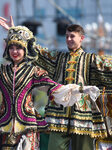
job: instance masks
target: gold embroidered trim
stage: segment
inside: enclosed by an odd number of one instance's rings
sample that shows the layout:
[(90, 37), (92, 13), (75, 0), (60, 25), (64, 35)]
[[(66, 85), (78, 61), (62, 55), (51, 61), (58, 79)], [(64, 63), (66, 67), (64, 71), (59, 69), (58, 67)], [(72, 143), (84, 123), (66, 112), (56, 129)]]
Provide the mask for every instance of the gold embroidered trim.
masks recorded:
[(72, 56), (76, 56), (74, 57), (79, 56), (79, 54), (72, 52), (69, 54)]
[[(107, 132), (105, 131), (100, 132), (98, 131), (91, 131), (90, 129), (90, 131), (79, 128), (72, 128), (71, 130), (71, 127), (69, 133), (74, 133), (72, 134), (76, 133), (74, 134), (85, 135), (89, 135), (93, 138), (99, 138), (99, 136), (102, 140), (102, 138), (106, 138), (107, 136)], [(52, 131), (63, 132), (67, 132), (67, 127), (63, 126), (65, 125), (58, 126), (51, 124), (50, 125), (48, 128), (48, 130)]]
[(67, 132), (67, 127), (62, 126), (58, 127), (60, 126), (55, 126), (50, 124), (50, 127), (49, 125), (48, 130), (52, 131), (56, 131)]
[(64, 80), (69, 81), (73, 81), (75, 79), (72, 77), (68, 77)]
[(100, 132), (98, 131), (93, 132), (95, 131), (89, 131), (81, 129), (70, 129), (70, 133), (75, 133), (81, 135), (86, 135), (84, 134), (89, 135), (93, 138), (97, 138), (95, 137), (99, 138), (97, 137), (103, 138), (107, 137), (107, 132), (105, 131)]
[(78, 62), (74, 61), (69, 61), (66, 63), (71, 64), (76, 64)]
[(16, 43), (17, 44), (19, 44), (26, 48), (27, 48), (27, 42), (25, 41), (14, 40), (10, 40), (8, 43), (8, 45)]
[(73, 75), (76, 70), (75, 71), (74, 66), (77, 62), (76, 61), (77, 56), (79, 56), (79, 53), (78, 53), (81, 48), (80, 49), (79, 48), (77, 52), (72, 52), (70, 53), (71, 57), (69, 61), (66, 63), (70, 65), (69, 68), (66, 68), (66, 72), (68, 72), (68, 76), (67, 74), (68, 77), (65, 78), (66, 82), (67, 80), (69, 84), (73, 82), (72, 81), (76, 80), (73, 78)]
[(65, 70), (68, 72), (74, 72), (75, 70), (76, 69), (69, 68)]
[[(74, 119), (78, 119), (80, 121), (84, 121), (84, 119), (86, 123), (86, 119), (88, 122), (88, 120), (92, 120), (93, 123), (98, 123), (96, 122), (103, 123), (104, 122), (103, 118), (99, 119), (95, 118), (94, 120), (91, 116), (92, 115), (84, 116), (83, 117), (82, 113), (80, 117), (77, 112), (76, 115), (72, 115), (70, 116)], [(68, 117), (69, 112), (68, 114), (68, 112), (65, 114), (60, 114), (62, 113), (58, 114), (57, 115), (57, 111), (56, 113), (51, 112), (47, 112), (45, 116), (46, 118), (47, 116), (47, 115), (55, 117)], [(49, 117), (48, 116), (48, 118), (49, 118)]]

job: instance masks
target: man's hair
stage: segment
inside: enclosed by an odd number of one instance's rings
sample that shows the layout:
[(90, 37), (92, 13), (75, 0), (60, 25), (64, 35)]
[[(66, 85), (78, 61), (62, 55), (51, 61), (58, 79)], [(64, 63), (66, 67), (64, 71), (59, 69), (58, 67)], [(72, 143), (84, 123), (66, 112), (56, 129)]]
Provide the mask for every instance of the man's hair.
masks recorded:
[(71, 24), (73, 25), (69, 25), (66, 29), (66, 31), (73, 32), (77, 32), (81, 34), (82, 35), (86, 34), (85, 33), (84, 29), (82, 29), (84, 28), (77, 24)]

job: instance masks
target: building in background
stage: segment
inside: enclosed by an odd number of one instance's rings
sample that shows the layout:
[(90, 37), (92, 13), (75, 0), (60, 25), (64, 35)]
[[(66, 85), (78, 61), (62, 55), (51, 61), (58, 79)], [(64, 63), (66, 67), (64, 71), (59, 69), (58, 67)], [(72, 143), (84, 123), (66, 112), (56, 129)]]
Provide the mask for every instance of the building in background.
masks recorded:
[[(81, 25), (85, 28), (86, 33), (86, 37), (84, 41), (83, 45), (86, 50), (86, 51), (98, 53), (98, 49), (103, 48), (105, 52), (106, 53), (110, 55), (112, 54), (112, 8), (111, 10), (112, 5), (112, 1), (110, 0), (107, 1), (103, 0), (93, 0), (95, 1), (87, 0), (69, 0), (71, 1), (65, 0), (12, 0), (3, 0), (5, 1), (1, 1), (0, 10), (0, 16), (7, 18), (11, 15), (13, 16), (15, 23), (15, 25), (27, 25), (34, 33), (36, 37), (37, 35), (37, 43), (38, 43), (44, 47), (47, 47), (52, 50), (56, 49), (59, 50), (63, 51), (67, 51), (67, 49), (65, 41), (65, 30), (68, 24), (77, 23)], [(4, 44), (3, 40), (6, 36), (6, 30), (5, 32), (1, 26), (0, 29), (0, 45), (1, 57), (4, 49)]]

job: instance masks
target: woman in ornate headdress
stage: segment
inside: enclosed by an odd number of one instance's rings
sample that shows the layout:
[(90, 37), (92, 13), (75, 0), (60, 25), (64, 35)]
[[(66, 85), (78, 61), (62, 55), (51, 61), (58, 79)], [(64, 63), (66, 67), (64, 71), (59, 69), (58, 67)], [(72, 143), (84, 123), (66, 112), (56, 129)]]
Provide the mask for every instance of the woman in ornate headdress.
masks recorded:
[(0, 117), (0, 131), (2, 134), (2, 149), (12, 149), (10, 150), (18, 149), (25, 150), (23, 149), (34, 150), (38, 150), (39, 148), (39, 140), (38, 136), (37, 131), (41, 130), (47, 127), (47, 124), (41, 116), (35, 111), (31, 92), (32, 88), (36, 86), (38, 87), (43, 86), (51, 87), (56, 86), (55, 88), (59, 88), (60, 86), (61, 85), (55, 83), (46, 76), (44, 76), (45, 74), (39, 77), (39, 73), (42, 71), (41, 68), (32, 66), (31, 64), (28, 64), (29, 60), (32, 61), (36, 59), (38, 55), (37, 54), (34, 49), (32, 49), (35, 42), (32, 32), (30, 32), (26, 27), (16, 26), (18, 27), (13, 27), (9, 30), (7, 38), (5, 39), (6, 43), (6, 47), (3, 56), (6, 60), (10, 61), (10, 64), (5, 65), (1, 65), (0, 72), (0, 89), (2, 97), (0, 108), (1, 106)]

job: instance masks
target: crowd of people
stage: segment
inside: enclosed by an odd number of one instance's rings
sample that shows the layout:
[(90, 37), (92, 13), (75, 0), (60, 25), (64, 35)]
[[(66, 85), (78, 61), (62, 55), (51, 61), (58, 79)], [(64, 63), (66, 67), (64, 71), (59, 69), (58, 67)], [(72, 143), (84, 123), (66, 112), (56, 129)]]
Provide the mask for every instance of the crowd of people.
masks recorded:
[[(12, 16), (9, 21), (4, 18), (0, 17), (0, 25), (8, 31), (8, 34), (5, 40), (6, 46), (3, 57), (11, 63), (5, 65), (1, 65), (0, 72), (0, 89), (2, 96), (0, 116), (1, 149), (4, 150), (9, 149), (26, 150), (24, 149), (33, 150), (41, 150), (39, 134), (41, 132), (49, 132), (49, 137), (48, 146), (44, 149), (53, 150), (69, 150), (70, 146), (72, 150), (97, 150), (112, 149), (112, 114), (111, 110), (112, 84), (112, 57), (102, 55), (98, 55), (85, 52), (82, 46), (82, 42), (85, 37), (85, 32), (82, 26), (75, 24), (69, 25), (66, 30), (66, 43), (68, 48), (68, 52), (61, 52), (55, 51), (52, 56), (51, 50), (46, 51), (39, 45), (37, 45), (34, 35), (29, 29), (23, 26), (14, 26)], [(45, 114), (44, 119), (35, 109), (32, 97), (32, 90), (35, 86), (40, 90), (45, 90), (48, 94), (48, 103), (45, 108)]]

